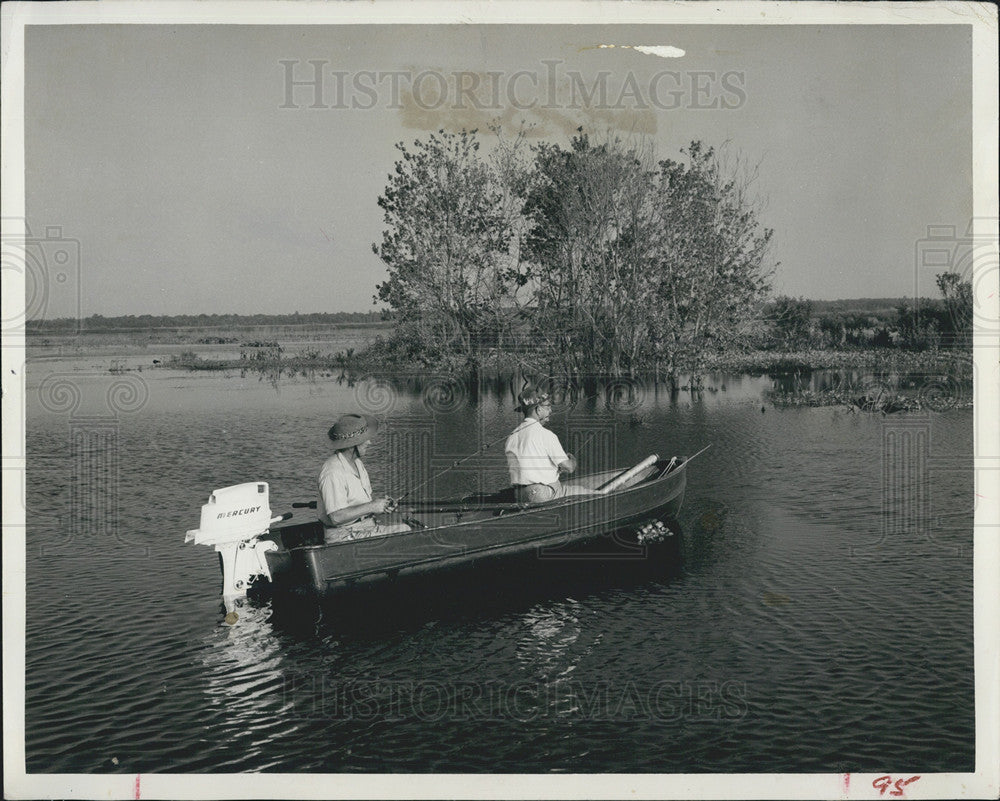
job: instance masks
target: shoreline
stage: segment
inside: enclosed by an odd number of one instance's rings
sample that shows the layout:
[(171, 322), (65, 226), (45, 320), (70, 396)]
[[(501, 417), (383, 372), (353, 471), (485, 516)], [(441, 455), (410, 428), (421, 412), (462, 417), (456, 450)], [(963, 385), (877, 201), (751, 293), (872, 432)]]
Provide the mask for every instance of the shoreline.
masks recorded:
[[(223, 342), (195, 341), (128, 341), (117, 335), (110, 341), (93, 341), (91, 334), (82, 342), (80, 337), (65, 337), (59, 342), (37, 342), (33, 336), (25, 340), (26, 361), (35, 362), (81, 357), (109, 359), (118, 363), (108, 368), (118, 370), (167, 368), (195, 371), (216, 371), (249, 370), (314, 371), (354, 369), (391, 371), (412, 369), (416, 367), (458, 374), (475, 370), (503, 372), (523, 366), (523, 362), (508, 362), (501, 357), (475, 367), (452, 366), (445, 359), (437, 366), (386, 358), (369, 350), (378, 337), (378, 333), (354, 327), (345, 327), (333, 336), (265, 341), (241, 341), (235, 337)], [(755, 350), (742, 353), (706, 354), (696, 371), (684, 370), (683, 374), (701, 373), (786, 374), (827, 370), (855, 370), (878, 373), (920, 372), (945, 373), (957, 379), (972, 378), (972, 351), (957, 349), (934, 349), (922, 351), (872, 347), (848, 349)], [(635, 377), (652, 377), (653, 370), (648, 370)], [(544, 358), (538, 358), (536, 363), (545, 364)]]

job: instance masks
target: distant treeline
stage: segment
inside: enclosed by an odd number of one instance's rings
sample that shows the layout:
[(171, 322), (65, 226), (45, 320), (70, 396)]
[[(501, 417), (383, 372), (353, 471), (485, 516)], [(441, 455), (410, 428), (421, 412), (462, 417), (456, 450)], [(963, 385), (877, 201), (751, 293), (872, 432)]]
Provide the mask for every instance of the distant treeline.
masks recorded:
[(65, 318), (27, 321), (26, 328), (27, 334), (92, 333), (104, 333), (118, 331), (140, 331), (158, 329), (214, 328), (221, 329), (243, 328), (265, 326), (296, 326), (367, 325), (383, 322), (383, 312), (359, 312), (268, 314), (241, 315), (237, 314), (161, 315), (129, 315), (113, 317), (94, 315), (81, 319)]
[(900, 303), (912, 303), (912, 299), (901, 297), (899, 298), (867, 298), (824, 300), (810, 300), (814, 312), (818, 314), (844, 314), (861, 313), (879, 316), (892, 313)]
[(792, 350), (813, 349), (840, 349), (860, 347), (890, 347), (918, 351), (946, 348), (969, 348), (972, 343), (973, 301), (971, 284), (955, 273), (941, 273), (936, 280), (942, 297), (938, 299), (868, 299), (852, 301), (817, 301), (781, 296), (763, 306), (761, 325), (749, 338), (752, 345), (759, 348)]

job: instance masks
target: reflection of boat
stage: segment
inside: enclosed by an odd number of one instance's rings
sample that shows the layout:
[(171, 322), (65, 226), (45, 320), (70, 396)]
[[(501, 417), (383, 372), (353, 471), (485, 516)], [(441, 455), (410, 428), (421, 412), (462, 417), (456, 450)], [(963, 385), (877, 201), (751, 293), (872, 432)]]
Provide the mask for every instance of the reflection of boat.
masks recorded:
[(448, 568), (488, 565), (505, 557), (534, 553), (539, 564), (547, 560), (646, 561), (660, 549), (649, 547), (672, 539), (671, 531), (662, 525), (648, 525), (651, 520), (673, 520), (681, 505), (686, 485), (686, 459), (660, 460), (653, 456), (629, 471), (613, 470), (573, 479), (575, 484), (594, 490), (596, 494), (574, 495), (551, 503), (529, 507), (516, 503), (511, 490), (444, 501), (419, 502), (401, 506), (399, 514), (412, 528), (408, 531), (325, 545), (320, 522), (275, 526), (267, 504), (267, 484), (260, 482), (217, 490), (202, 509), (202, 528), (188, 533), (188, 541), (214, 545), (221, 555), (225, 596), (230, 599), (246, 593), (250, 585), (268, 584), (276, 592), (318, 597)]

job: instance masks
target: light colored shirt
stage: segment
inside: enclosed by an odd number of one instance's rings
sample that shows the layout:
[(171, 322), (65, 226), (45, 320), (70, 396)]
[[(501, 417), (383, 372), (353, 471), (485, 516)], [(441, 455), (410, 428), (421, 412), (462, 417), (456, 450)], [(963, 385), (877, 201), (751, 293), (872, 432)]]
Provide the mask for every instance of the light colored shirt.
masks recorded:
[[(353, 450), (343, 450), (337, 452), (323, 463), (319, 476), (319, 495), (317, 505), (317, 513), (321, 522), (328, 527), (336, 524), (328, 517), (329, 513), (372, 500), (371, 483), (367, 472), (361, 460), (353, 458)], [(351, 464), (358, 470), (356, 474)]]
[(563, 449), (556, 434), (546, 428), (535, 418), (528, 418), (517, 427), (507, 440), (505, 447), (511, 483), (515, 485), (523, 485), (539, 483), (550, 485), (559, 481), (558, 465), (569, 458)]

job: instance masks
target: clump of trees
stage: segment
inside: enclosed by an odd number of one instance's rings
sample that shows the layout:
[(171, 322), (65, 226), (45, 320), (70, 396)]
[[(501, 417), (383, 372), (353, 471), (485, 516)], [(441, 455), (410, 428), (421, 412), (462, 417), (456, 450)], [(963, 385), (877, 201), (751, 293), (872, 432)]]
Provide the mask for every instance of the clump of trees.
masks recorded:
[(939, 325), (944, 335), (953, 344), (961, 346), (971, 346), (973, 322), (973, 294), (971, 281), (965, 281), (959, 273), (945, 272), (937, 275), (936, 282), (943, 299), (946, 317)]
[(650, 146), (613, 137), (597, 143), (579, 129), (567, 147), (545, 141), (528, 147), (522, 134), (507, 141), (497, 129), (498, 143), (489, 156), (482, 155), (476, 132), (438, 133), (409, 147), (398, 145), (401, 155), (379, 201), (386, 225), (381, 242), (372, 246), (388, 267), (388, 279), (378, 286), (377, 299), (389, 304), (400, 340), (435, 359), (446, 355), (466, 364), (513, 358), (528, 361), (545, 357), (568, 371), (600, 371), (615, 375), (655, 370), (671, 377), (695, 368), (703, 354), (732, 346), (761, 311), (775, 266), (770, 259), (771, 231), (761, 227), (752, 171), (696, 141), (682, 151), (684, 160), (657, 160)]
[[(815, 333), (813, 313), (814, 309), (813, 302), (802, 298), (797, 299), (783, 295), (776, 298), (770, 310), (770, 318), (773, 334), (773, 341), (785, 349), (791, 349), (811, 344)], [(822, 323), (822, 330), (833, 332), (835, 327), (825, 317)]]

